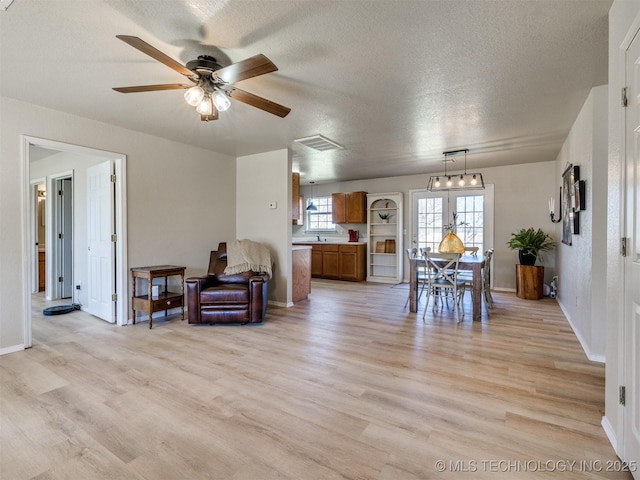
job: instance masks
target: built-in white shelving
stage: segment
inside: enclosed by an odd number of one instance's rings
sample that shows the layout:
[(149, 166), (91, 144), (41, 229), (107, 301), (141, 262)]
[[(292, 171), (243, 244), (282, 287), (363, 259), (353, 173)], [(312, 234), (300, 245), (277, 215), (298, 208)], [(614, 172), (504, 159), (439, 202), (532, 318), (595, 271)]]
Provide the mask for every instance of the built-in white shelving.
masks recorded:
[(367, 229), (368, 233), (367, 244), (367, 281), (386, 283), (398, 283), (402, 282), (403, 250), (403, 205), (401, 192), (392, 192), (394, 193), (367, 194)]

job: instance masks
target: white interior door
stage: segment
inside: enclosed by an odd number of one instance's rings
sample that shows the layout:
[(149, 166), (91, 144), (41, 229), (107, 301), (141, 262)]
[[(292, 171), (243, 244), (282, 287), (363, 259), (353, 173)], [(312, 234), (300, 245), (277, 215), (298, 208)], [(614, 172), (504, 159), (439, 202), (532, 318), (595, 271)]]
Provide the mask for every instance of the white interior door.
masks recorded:
[(115, 302), (112, 297), (115, 292), (115, 245), (112, 239), (112, 235), (114, 231), (114, 185), (111, 180), (113, 172), (113, 165), (111, 161), (106, 161), (87, 169), (88, 255), (88, 304), (86, 308), (88, 312), (111, 323), (115, 323)]
[[(624, 261), (624, 281), (625, 379), (626, 397), (624, 411), (624, 455), (627, 462), (640, 467), (640, 35), (637, 34), (627, 52), (627, 70), (628, 106), (626, 110), (626, 171), (624, 228), (627, 239), (627, 255)], [(635, 472), (636, 478), (640, 478), (640, 474)]]

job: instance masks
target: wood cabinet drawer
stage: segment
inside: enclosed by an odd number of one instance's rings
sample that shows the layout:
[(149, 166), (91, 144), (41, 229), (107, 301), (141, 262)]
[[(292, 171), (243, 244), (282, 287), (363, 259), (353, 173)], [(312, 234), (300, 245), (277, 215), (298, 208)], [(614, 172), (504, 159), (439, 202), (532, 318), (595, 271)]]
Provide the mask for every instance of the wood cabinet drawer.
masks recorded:
[(161, 311), (173, 308), (180, 307), (183, 305), (183, 297), (179, 294), (175, 294), (169, 292), (166, 297), (161, 296), (157, 299), (152, 300), (153, 304), (153, 312)]

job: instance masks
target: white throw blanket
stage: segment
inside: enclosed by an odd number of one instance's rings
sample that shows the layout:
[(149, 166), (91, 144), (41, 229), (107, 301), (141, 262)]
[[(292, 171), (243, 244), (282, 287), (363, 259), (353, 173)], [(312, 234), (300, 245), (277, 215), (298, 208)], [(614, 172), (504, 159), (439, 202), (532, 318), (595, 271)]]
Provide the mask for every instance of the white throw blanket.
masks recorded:
[(236, 274), (248, 271), (252, 271), (260, 273), (267, 273), (270, 279), (272, 274), (272, 263), (269, 249), (260, 243), (249, 240), (235, 240), (227, 244), (227, 265), (225, 269), (225, 274)]

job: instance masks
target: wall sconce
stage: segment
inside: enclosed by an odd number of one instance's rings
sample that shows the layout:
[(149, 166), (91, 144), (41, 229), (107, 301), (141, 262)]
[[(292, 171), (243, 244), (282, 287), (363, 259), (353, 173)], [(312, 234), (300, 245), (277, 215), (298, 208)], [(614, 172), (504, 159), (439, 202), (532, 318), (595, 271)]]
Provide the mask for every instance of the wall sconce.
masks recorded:
[[(553, 197), (552, 196), (549, 200), (549, 210), (550, 218), (553, 223), (558, 223), (562, 221), (562, 207), (560, 202), (559, 201), (559, 206), (558, 219), (555, 219), (555, 201)], [(562, 198), (561, 194), (559, 198)]]

